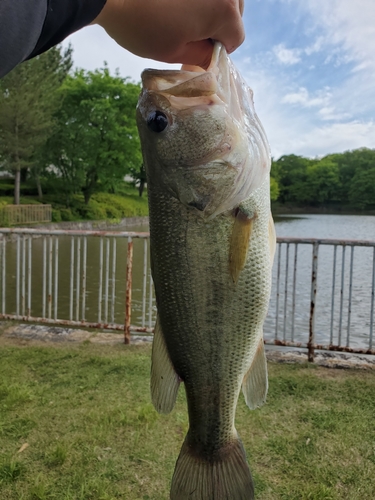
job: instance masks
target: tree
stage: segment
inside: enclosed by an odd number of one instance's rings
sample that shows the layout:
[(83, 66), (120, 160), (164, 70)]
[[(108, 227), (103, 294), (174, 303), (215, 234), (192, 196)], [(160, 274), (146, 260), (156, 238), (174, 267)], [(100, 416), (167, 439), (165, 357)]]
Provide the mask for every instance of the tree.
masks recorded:
[(279, 188), (277, 180), (275, 178), (271, 177), (270, 180), (270, 196), (272, 201), (276, 201), (278, 199), (279, 193)]
[[(347, 151), (341, 154), (331, 155), (335, 156), (339, 169), (340, 180), (342, 185), (342, 201), (346, 202), (351, 199), (354, 200), (356, 196), (353, 193), (353, 180), (356, 176), (358, 180), (360, 176), (363, 178), (361, 174), (356, 175), (358, 171), (366, 171), (372, 168), (375, 164), (375, 149), (361, 148), (351, 151)], [(357, 201), (356, 204), (358, 206)]]
[(284, 155), (277, 160), (272, 162), (272, 169), (273, 177), (277, 180), (279, 188), (279, 199), (281, 203), (294, 202), (305, 202), (306, 189), (307, 169), (314, 161), (297, 155)]
[(367, 209), (375, 207), (375, 150), (374, 150), (364, 148), (350, 152), (351, 158), (355, 164), (354, 174), (348, 186), (348, 194), (350, 203), (356, 208), (363, 209)]
[(304, 190), (305, 194), (305, 201), (314, 204), (325, 204), (331, 202), (339, 201), (341, 192), (341, 184), (340, 182), (338, 164), (326, 158), (324, 158), (319, 161), (308, 166), (307, 170), (306, 189)]
[(118, 75), (112, 76), (106, 66), (104, 69), (91, 72), (80, 70), (67, 78), (61, 88), (60, 95), (62, 105), (56, 114), (57, 126), (46, 146), (47, 154), (45, 160), (56, 168), (61, 179), (68, 204), (72, 193), (82, 192), (86, 205), (94, 192), (103, 189), (116, 190), (116, 184), (133, 168), (139, 168), (142, 162), (140, 143), (135, 120), (135, 110), (141, 86), (129, 82)]
[[(70, 68), (72, 63), (71, 56), (72, 51), (70, 47), (64, 51), (59, 47), (55, 47), (46, 53), (18, 66), (0, 81), (0, 155), (5, 165), (6, 170), (13, 172), (15, 176), (14, 203), (19, 205), (20, 199), (20, 189), (21, 171), (33, 167), (39, 148), (45, 143), (53, 128), (53, 115), (59, 104), (57, 91)], [(37, 182), (40, 195), (42, 194), (39, 179), (38, 170), (34, 169), (34, 176)]]

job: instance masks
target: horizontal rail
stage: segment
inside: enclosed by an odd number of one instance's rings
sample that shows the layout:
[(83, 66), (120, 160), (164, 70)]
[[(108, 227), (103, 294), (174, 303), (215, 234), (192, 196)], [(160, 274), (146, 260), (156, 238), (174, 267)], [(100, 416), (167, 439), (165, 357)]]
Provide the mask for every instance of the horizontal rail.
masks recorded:
[[(20, 228), (0, 228), (0, 234), (50, 235), (55, 236), (63, 235), (74, 236), (87, 236), (110, 237), (123, 238), (121, 237), (142, 238), (149, 238), (150, 232), (113, 231), (69, 229), (42, 229)], [(286, 243), (309, 244), (327, 245), (350, 246), (354, 246), (375, 247), (375, 240), (358, 240), (314, 238), (277, 237), (277, 243)]]
[(354, 246), (371, 247), (375, 247), (375, 240), (354, 240), (330, 239), (308, 238), (304, 238), (282, 237), (277, 237), (277, 243), (288, 243), (307, 244), (311, 244), (341, 246)]
[(149, 238), (149, 232), (135, 232), (119, 231), (73, 230), (69, 230), (59, 229), (55, 230), (45, 229), (17, 228), (0, 228), (0, 234), (28, 235), (39, 236), (85, 236), (108, 237), (122, 238), (126, 237), (137, 238)]

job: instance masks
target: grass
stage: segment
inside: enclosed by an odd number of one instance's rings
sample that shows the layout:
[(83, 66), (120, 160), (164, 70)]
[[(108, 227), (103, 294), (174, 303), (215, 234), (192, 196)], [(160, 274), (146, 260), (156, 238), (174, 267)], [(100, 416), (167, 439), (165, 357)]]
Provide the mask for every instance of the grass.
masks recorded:
[[(86, 343), (79, 346), (33, 345), (20, 346), (4, 342), (0, 346), (0, 499), (5, 500), (160, 500), (168, 498), (169, 486), (178, 453), (188, 426), (184, 393), (180, 391), (176, 408), (167, 416), (157, 414), (150, 403), (149, 390), (150, 346), (99, 346)], [(298, 500), (375, 499), (375, 373), (359, 371), (338, 371), (306, 365), (289, 365), (269, 364), (270, 388), (267, 404), (262, 408), (252, 412), (247, 409), (241, 396), (237, 413), (237, 427), (244, 443), (255, 481), (257, 500)]]

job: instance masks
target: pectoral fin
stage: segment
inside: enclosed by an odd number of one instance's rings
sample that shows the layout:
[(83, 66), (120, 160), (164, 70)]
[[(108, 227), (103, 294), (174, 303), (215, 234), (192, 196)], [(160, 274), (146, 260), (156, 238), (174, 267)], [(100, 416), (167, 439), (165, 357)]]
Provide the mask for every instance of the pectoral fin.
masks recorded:
[(175, 403), (180, 382), (179, 378), (175, 371), (169, 356), (162, 331), (160, 325), (159, 317), (157, 317), (155, 328), (152, 352), (151, 381), (151, 396), (154, 407), (160, 413), (169, 413), (173, 408)]
[(230, 244), (229, 263), (230, 273), (234, 283), (237, 283), (240, 273), (245, 265), (250, 242), (253, 225), (255, 218), (254, 214), (247, 213), (240, 206), (236, 211), (235, 220), (232, 232)]
[(254, 409), (264, 404), (265, 404), (268, 387), (267, 363), (265, 354), (263, 338), (261, 338), (252, 363), (243, 380), (242, 389), (245, 399), (247, 405), (250, 409)]

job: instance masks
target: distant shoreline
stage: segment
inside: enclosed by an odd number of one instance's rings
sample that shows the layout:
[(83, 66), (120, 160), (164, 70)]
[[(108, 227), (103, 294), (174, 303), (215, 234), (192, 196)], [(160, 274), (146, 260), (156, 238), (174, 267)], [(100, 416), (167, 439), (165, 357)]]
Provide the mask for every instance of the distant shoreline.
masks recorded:
[(360, 216), (375, 215), (375, 210), (356, 210), (352, 208), (346, 207), (322, 207), (300, 206), (281, 205), (281, 204), (276, 203), (271, 205), (271, 210), (274, 215), (306, 214), (335, 215), (355, 215)]

